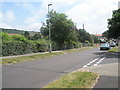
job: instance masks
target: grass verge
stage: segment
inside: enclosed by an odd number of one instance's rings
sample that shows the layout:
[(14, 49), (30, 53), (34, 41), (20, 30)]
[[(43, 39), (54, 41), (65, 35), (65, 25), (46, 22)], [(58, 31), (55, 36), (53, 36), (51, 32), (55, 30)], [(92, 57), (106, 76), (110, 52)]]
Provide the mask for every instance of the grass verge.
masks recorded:
[(74, 49), (66, 50), (61, 50), (61, 52), (56, 52), (44, 54), (40, 54), (28, 56), (22, 56), (18, 57), (6, 58), (2, 59), (2, 61), (0, 60), (1, 61), (0, 64), (6, 65), (7, 64), (13, 64), (21, 62), (29, 61), (41, 59), (49, 57), (61, 55), (65, 54), (70, 53), (81, 51), (87, 50), (92, 48), (90, 47), (85, 47), (83, 48)]
[(118, 47), (113, 47), (113, 48), (108, 51), (110, 52), (118, 52)]
[(20, 62), (31, 61), (45, 58), (49, 57), (56, 56), (63, 54), (62, 52), (58, 52), (54, 53), (50, 53), (44, 54), (40, 54), (28, 56), (15, 57), (2, 59), (2, 63), (3, 65), (10, 64), (14, 64)]
[(93, 84), (94, 86), (98, 77), (98, 74), (91, 72), (83, 72), (77, 71), (79, 72), (74, 72), (63, 76), (59, 79), (55, 81), (54, 81), (51, 83), (45, 86), (44, 88), (92, 88), (93, 86)]

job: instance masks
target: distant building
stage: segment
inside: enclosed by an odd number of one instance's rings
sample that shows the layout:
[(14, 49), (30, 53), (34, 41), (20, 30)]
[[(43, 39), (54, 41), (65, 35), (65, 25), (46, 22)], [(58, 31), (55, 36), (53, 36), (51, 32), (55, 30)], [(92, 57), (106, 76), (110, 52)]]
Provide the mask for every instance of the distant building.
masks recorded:
[(19, 35), (21, 34), (9, 33), (7, 34), (10, 35)]
[(101, 36), (103, 35), (98, 34), (94, 35), (98, 37), (98, 39), (104, 38)]
[(106, 42), (106, 38), (99, 34), (94, 35), (102, 42)]

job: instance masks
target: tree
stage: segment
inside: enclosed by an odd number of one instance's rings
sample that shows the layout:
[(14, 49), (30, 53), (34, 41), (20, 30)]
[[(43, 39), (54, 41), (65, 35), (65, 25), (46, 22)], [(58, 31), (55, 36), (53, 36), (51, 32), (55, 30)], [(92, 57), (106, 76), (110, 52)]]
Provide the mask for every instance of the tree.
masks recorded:
[(103, 31), (102, 36), (107, 38), (108, 40), (109, 36), (109, 30), (108, 30), (104, 32)]
[(85, 32), (87, 31), (83, 29), (79, 29), (78, 33), (79, 31), (79, 41), (83, 43), (85, 43), (86, 40), (90, 42), (91, 43), (92, 42), (92, 38), (90, 34), (87, 32)]
[(119, 37), (120, 35), (120, 9), (116, 10), (114, 10), (113, 13), (112, 18), (108, 19), (108, 27), (109, 31), (108, 29), (109, 38), (115, 38), (115, 39)]
[(94, 35), (91, 35), (92, 39), (94, 43), (99, 43), (99, 42), (98, 38)]
[(32, 40), (37, 40), (42, 38), (41, 34), (39, 33), (38, 33), (33, 36), (29, 36), (29, 38), (27, 39)]
[[(66, 44), (67, 41), (67, 44), (70, 40), (70, 39), (74, 41), (78, 38), (75, 36), (77, 36), (75, 32), (75, 27), (74, 22), (70, 19), (68, 19), (66, 15), (62, 13), (58, 13), (55, 11), (51, 11), (49, 17), (50, 18), (46, 20), (46, 26), (44, 23), (42, 27), (41, 26), (41, 31), (42, 35), (47, 36), (47, 38), (49, 33), (48, 30), (48, 23), (50, 23), (51, 37), (52, 41), (56, 42), (59, 48), (62, 49), (63, 49), (65, 44)], [(74, 35), (71, 35), (72, 34)]]
[(27, 31), (25, 31), (24, 35), (27, 39), (29, 37), (30, 33)]

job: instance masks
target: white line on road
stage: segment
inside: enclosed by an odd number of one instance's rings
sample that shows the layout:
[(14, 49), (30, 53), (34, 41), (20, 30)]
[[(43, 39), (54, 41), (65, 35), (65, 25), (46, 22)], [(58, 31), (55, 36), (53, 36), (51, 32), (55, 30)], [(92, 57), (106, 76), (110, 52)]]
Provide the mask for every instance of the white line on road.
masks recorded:
[(95, 62), (97, 63), (92, 66), (96, 66), (106, 58), (105, 57), (101, 58), (98, 62)]
[(100, 58), (103, 56), (104, 56), (104, 54), (95, 59), (91, 61), (87, 64), (83, 66), (84, 68), (88, 66), (98, 60), (99, 58), (100, 60), (95, 64), (93, 65), (96, 66), (97, 65), (102, 61), (103, 57), (101, 60)]
[(98, 60), (100, 57), (97, 58), (91, 61), (86, 65), (82, 66), (85, 67), (86, 67), (91, 64)]
[(93, 63), (99, 59), (99, 57), (95, 59), (87, 64), (88, 65), (92, 64)]

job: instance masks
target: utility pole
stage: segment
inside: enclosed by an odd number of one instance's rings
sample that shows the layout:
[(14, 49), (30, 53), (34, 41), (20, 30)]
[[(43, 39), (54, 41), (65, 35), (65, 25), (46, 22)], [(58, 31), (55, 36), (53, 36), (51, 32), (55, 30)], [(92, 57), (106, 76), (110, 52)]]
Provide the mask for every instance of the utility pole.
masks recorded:
[(49, 6), (53, 5), (52, 4), (48, 4), (48, 16), (49, 20), (48, 24), (49, 34), (49, 41), (50, 43), (49, 48), (49, 52), (52, 53), (52, 49), (51, 40), (51, 36), (50, 23), (50, 15)]
[(83, 31), (84, 29), (84, 22), (83, 24)]

